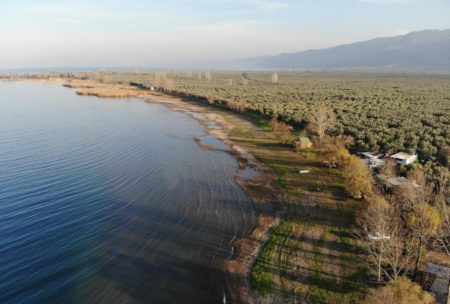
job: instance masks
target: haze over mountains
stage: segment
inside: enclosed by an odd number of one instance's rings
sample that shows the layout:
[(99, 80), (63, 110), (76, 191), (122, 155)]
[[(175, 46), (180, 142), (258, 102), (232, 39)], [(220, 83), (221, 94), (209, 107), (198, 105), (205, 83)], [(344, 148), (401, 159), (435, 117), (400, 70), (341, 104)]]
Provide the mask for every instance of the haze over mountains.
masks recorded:
[(287, 53), (276, 56), (271, 56), (230, 61), (204, 63), (205, 67), (216, 68), (241, 69), (245, 68), (252, 69), (356, 69), (376, 69), (405, 70), (435, 72), (450, 72), (450, 29), (445, 30), (425, 30), (394, 37), (380, 38), (323, 49), (308, 50), (296, 53)]
[(393, 37), (379, 38), (322, 49), (314, 49), (293, 53), (284, 53), (279, 55), (248, 58), (237, 60), (207, 61), (191, 61), (169, 62), (139, 66), (107, 66), (43, 68), (4, 69), (0, 68), (0, 72), (14, 71), (19, 72), (66, 71), (91, 71), (99, 69), (117, 71), (139, 68), (148, 69), (196, 69), (251, 70), (351, 70), (399, 72), (421, 72), (450, 74), (450, 29), (444, 30), (424, 30)]

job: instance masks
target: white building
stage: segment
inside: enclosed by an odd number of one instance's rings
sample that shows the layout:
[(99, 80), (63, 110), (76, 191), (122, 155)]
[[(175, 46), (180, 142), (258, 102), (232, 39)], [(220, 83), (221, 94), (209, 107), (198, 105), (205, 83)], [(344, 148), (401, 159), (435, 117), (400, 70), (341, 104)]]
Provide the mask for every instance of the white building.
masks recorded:
[(409, 154), (404, 152), (400, 152), (390, 156), (390, 157), (396, 161), (398, 165), (409, 165), (416, 161), (418, 157), (417, 154)]

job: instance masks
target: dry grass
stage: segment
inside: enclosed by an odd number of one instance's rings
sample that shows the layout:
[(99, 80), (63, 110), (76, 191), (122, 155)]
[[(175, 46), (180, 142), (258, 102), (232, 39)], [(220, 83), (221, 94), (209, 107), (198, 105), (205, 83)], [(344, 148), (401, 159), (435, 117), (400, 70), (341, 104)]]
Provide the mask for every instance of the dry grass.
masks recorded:
[[(339, 169), (322, 167), (321, 162), (327, 159), (327, 155), (313, 149), (296, 153), (292, 147), (279, 144), (267, 121), (260, 119), (256, 116), (248, 116), (248, 121), (236, 119), (234, 114), (222, 113), (234, 127), (230, 135), (232, 141), (245, 148), (261, 162), (277, 171), (279, 178), (275, 181), (282, 194), (279, 200), (280, 207), (284, 215), (281, 223), (273, 232), (256, 262), (252, 274), (254, 287), (267, 299), (275, 299), (280, 302), (291, 302), (305, 300), (320, 303), (356, 303), (366, 292), (365, 275), (358, 242), (352, 235), (351, 231), (354, 219), (354, 214), (358, 203), (348, 198), (344, 189), (342, 174)], [(299, 174), (299, 170), (310, 170), (310, 174)]]
[(65, 83), (64, 86), (71, 88), (77, 89), (76, 93), (79, 95), (88, 96), (96, 96), (102, 98), (121, 98), (138, 97), (141, 93), (141, 91), (133, 87), (125, 85), (120, 85), (106, 84), (85, 80), (72, 80), (72, 81)]

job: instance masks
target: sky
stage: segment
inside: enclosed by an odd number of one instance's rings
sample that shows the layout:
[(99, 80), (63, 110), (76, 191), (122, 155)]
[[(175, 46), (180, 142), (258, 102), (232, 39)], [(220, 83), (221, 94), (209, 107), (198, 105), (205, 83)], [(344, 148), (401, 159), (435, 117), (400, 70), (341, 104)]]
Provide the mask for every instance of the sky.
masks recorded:
[(175, 66), (181, 62), (212, 60), (227, 60), (268, 55), (334, 46), (340, 44), (381, 37), (393, 36), (424, 29), (450, 29), (450, 0), (157, 0), (151, 1), (139, 0), (0, 0), (0, 69), (56, 67), (138, 67)]

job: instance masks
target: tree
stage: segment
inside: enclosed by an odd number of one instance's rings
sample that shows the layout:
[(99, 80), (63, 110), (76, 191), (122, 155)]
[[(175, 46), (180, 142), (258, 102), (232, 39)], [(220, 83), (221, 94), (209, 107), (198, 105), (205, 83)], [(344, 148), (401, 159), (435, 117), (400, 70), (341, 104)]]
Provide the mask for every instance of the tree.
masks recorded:
[(227, 107), (232, 110), (239, 113), (243, 112), (246, 110), (246, 106), (245, 102), (244, 102), (237, 100), (236, 100), (231, 99), (227, 101)]
[(290, 133), (292, 130), (292, 126), (289, 125), (281, 121), (280, 121), (275, 117), (268, 123), (271, 127), (273, 132), (277, 138), (280, 143), (284, 143), (288, 142), (290, 137)]
[(318, 136), (320, 145), (322, 145), (324, 137), (325, 137), (326, 133), (330, 131), (334, 127), (336, 120), (335, 115), (331, 108), (321, 105), (320, 105), (311, 111), (309, 118), (309, 123), (308, 128), (314, 133)]
[(450, 166), (450, 147), (445, 147), (441, 148), (438, 154), (438, 158), (439, 162), (445, 166)]
[(419, 285), (410, 281), (409, 279), (403, 277), (398, 280), (390, 283), (385, 286), (379, 288), (372, 291), (369, 295), (363, 302), (365, 304), (431, 304), (435, 303), (435, 299), (430, 293), (423, 291)]
[(432, 178), (434, 186), (433, 190), (434, 194), (436, 200), (443, 200), (445, 201), (450, 195), (450, 172), (447, 168), (443, 167), (437, 167), (432, 173)]
[(272, 74), (272, 78), (271, 81), (273, 84), (277, 84), (279, 81), (278, 73), (276, 72)]
[(347, 190), (353, 198), (361, 198), (365, 196), (369, 196), (373, 191), (373, 184), (372, 175), (368, 167), (364, 164), (362, 160), (355, 156), (349, 155), (345, 162), (343, 170), (344, 178), (344, 183)]
[(382, 282), (386, 279), (396, 281), (401, 273), (405, 273), (410, 260), (409, 251), (405, 250), (406, 243), (403, 242), (404, 235), (404, 231), (402, 222), (398, 215), (389, 203), (381, 195), (372, 195), (367, 201), (364, 208), (360, 213), (358, 217), (358, 222), (362, 229), (363, 233), (360, 238), (366, 241), (363, 242), (367, 255), (367, 262), (369, 270), (376, 276), (378, 284)]
[(397, 176), (396, 171), (396, 164), (394, 160), (390, 159), (387, 158), (384, 163), (384, 165), (381, 171), (381, 173), (387, 177), (387, 178), (391, 178)]
[(353, 137), (345, 135), (344, 135), (331, 136), (325, 135), (323, 139), (323, 147), (327, 150), (332, 151), (336, 151), (340, 149), (346, 149), (353, 145), (354, 141)]
[(438, 249), (439, 249), (444, 252), (448, 255), (450, 255), (450, 209), (446, 203), (445, 201), (439, 201), (438, 204), (438, 210), (440, 214), (441, 218), (441, 226), (437, 233), (436, 238), (436, 242)]
[(161, 79), (161, 87), (162, 87), (164, 91), (170, 91), (174, 89), (175, 87), (175, 83), (172, 79), (168, 79), (165, 77)]
[(390, 246), (385, 255), (385, 274), (389, 280), (396, 281), (401, 274), (406, 274), (409, 270), (410, 263), (413, 257), (413, 252), (411, 249), (411, 242), (401, 213), (397, 208), (398, 204), (392, 201), (394, 198), (390, 197), (389, 204), (391, 212), (392, 210), (390, 221)]
[(360, 226), (362, 227), (363, 235), (361, 235), (361, 239), (366, 240), (368, 236), (373, 237), (377, 237), (380, 239), (370, 239), (364, 242), (366, 251), (368, 255), (368, 262), (369, 270), (376, 275), (377, 281), (378, 283), (382, 282), (383, 267), (385, 258), (386, 251), (388, 250), (390, 238), (391, 224), (390, 217), (391, 219), (391, 211), (386, 201), (381, 197), (377, 196), (369, 200), (366, 207), (359, 217)]
[(416, 240), (415, 250), (414, 276), (417, 274), (418, 268), (422, 255), (422, 251), (424, 247), (427, 243), (430, 238), (436, 234), (441, 224), (441, 220), (439, 214), (435, 208), (424, 202), (415, 205), (413, 209), (409, 213), (407, 219), (407, 225), (411, 232), (412, 237)]
[(422, 168), (416, 167), (409, 173), (407, 178), (408, 182), (403, 184), (396, 190), (395, 194), (398, 199), (398, 201), (403, 203), (402, 209), (407, 210), (413, 209), (418, 205), (428, 201), (432, 195), (432, 189), (427, 182), (425, 174)]
[(205, 72), (205, 78), (207, 81), (211, 81), (212, 79), (212, 75), (210, 71), (206, 71), (208, 72)]

